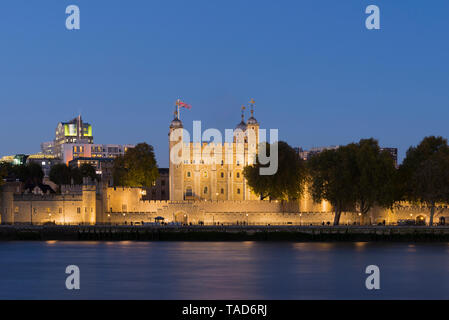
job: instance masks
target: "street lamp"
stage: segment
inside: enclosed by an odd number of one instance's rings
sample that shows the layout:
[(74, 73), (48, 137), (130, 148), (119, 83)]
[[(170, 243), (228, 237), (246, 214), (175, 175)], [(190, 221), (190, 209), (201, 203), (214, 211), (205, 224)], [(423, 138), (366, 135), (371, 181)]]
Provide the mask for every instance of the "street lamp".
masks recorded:
[(250, 215), (246, 214), (247, 220), (247, 225), (249, 225), (249, 216)]

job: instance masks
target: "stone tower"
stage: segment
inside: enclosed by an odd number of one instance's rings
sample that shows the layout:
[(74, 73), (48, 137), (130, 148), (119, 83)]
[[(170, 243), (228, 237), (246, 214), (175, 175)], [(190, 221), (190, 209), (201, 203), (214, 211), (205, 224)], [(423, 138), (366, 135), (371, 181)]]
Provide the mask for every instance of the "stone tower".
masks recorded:
[(82, 222), (88, 224), (96, 224), (96, 186), (90, 179), (85, 177), (83, 180), (82, 191), (82, 209), (81, 207), (82, 213)]
[(18, 193), (20, 188), (20, 183), (6, 183), (0, 187), (1, 194), (0, 192), (1, 198), (1, 224), (14, 224), (14, 193)]
[[(251, 115), (248, 119), (246, 123), (247, 128), (246, 133), (246, 138), (247, 140), (245, 152), (245, 165), (252, 165), (255, 163), (258, 150), (259, 138), (259, 129), (260, 127), (258, 122), (254, 116), (254, 107), (255, 101), (252, 99), (250, 102), (250, 109)], [(251, 192), (246, 180), (244, 180), (244, 187), (245, 199), (252, 200), (257, 200), (258, 196)]]
[(178, 111), (175, 111), (174, 118), (171, 123), (169, 129), (169, 192), (171, 201), (175, 201), (184, 200), (184, 189), (183, 160), (183, 125), (178, 115)]
[[(251, 152), (251, 148), (256, 148), (256, 152), (257, 152), (259, 141), (259, 124), (257, 120), (255, 119), (254, 114), (254, 100), (251, 100), (250, 105), (251, 111), (250, 109), (251, 114), (250, 119), (249, 117), (247, 121), (248, 141), (248, 147), (250, 152)], [(248, 137), (252, 134), (250, 133), (253, 132), (255, 137), (254, 138), (255, 141), (250, 141), (252, 140)], [(250, 159), (247, 160), (251, 163), (248, 164), (252, 164)]]

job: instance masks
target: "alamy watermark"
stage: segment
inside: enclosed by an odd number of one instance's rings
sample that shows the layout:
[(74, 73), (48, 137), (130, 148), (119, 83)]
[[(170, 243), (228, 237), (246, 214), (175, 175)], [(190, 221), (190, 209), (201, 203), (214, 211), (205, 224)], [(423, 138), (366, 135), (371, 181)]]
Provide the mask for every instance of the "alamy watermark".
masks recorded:
[(379, 30), (380, 28), (380, 10), (378, 6), (374, 5), (370, 5), (366, 7), (365, 12), (365, 13), (370, 15), (365, 19), (365, 25), (368, 30)]
[(76, 5), (70, 5), (66, 7), (66, 11), (64, 12), (69, 15), (66, 19), (65, 25), (68, 30), (79, 30), (80, 28), (80, 10), (78, 6)]
[(269, 129), (269, 150), (267, 149), (265, 141), (267, 141), (267, 130), (263, 129), (255, 130), (249, 127), (245, 130), (239, 129), (225, 129), (225, 138), (223, 142), (223, 135), (218, 129), (212, 128), (206, 129), (203, 133), (201, 127), (201, 121), (193, 121), (193, 141), (191, 144), (191, 135), (185, 128), (177, 128), (171, 131), (170, 136), (170, 143), (172, 144), (170, 152), (170, 160), (173, 165), (188, 164), (211, 164), (224, 165), (235, 164), (244, 166), (255, 164), (257, 159), (261, 166), (259, 171), (260, 175), (274, 175), (278, 169), (278, 129)]
[(366, 267), (365, 272), (365, 273), (370, 275), (365, 279), (365, 285), (366, 289), (371, 290), (379, 290), (380, 288), (380, 270), (378, 266), (376, 265), (370, 265)]
[(66, 278), (65, 285), (67, 290), (79, 290), (80, 288), (80, 270), (78, 266), (76, 265), (70, 265), (66, 267), (65, 273), (70, 275)]

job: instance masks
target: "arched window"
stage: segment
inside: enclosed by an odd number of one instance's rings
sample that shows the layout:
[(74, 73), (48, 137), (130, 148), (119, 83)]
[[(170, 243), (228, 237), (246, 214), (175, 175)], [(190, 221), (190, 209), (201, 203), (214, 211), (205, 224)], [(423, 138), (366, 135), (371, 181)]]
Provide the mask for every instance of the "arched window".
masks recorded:
[(220, 191), (222, 195), (223, 193), (224, 195), (224, 189), (222, 187)]
[(208, 188), (206, 187), (208, 186), (204, 187), (204, 194), (207, 194), (208, 192)]
[(187, 177), (191, 177), (191, 172), (189, 170), (187, 173)]
[(221, 178), (224, 178), (224, 174), (225, 173), (221, 172)]
[(186, 192), (186, 196), (192, 196), (193, 195), (192, 188), (191, 187), (187, 187)]
[(236, 177), (239, 178), (240, 178), (240, 174), (241, 173), (237, 172)]

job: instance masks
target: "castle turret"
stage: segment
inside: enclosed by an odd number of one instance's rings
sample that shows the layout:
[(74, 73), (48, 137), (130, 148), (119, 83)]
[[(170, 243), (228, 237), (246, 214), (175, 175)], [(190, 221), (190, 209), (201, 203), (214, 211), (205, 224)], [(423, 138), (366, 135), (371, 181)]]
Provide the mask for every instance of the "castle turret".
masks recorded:
[(18, 193), (20, 188), (19, 183), (7, 183), (0, 187), (1, 201), (1, 224), (14, 224), (14, 193)]
[(169, 129), (169, 188), (170, 200), (184, 200), (183, 165), (183, 125), (178, 115), (178, 111), (175, 111), (174, 118), (171, 123)]
[(85, 177), (83, 178), (82, 193), (82, 212), (83, 220), (82, 218), (83, 223), (90, 224), (96, 224), (96, 186), (90, 178)]
[[(255, 117), (254, 116), (254, 108), (255, 102), (253, 98), (250, 102), (250, 106), (251, 110), (250, 109), (251, 115), (249, 119), (248, 117), (247, 124), (248, 136), (249, 140), (248, 143), (255, 143), (256, 147), (257, 148), (259, 141), (259, 124)], [(250, 135), (252, 134), (251, 132), (255, 133), (254, 134), (254, 138), (255, 142), (251, 141), (250, 142), (251, 138)]]
[(244, 119), (244, 114), (245, 106), (242, 106), (241, 109), (241, 120), (237, 125), (234, 131), (234, 142), (242, 143), (246, 142), (246, 134), (247, 126)]

